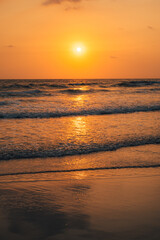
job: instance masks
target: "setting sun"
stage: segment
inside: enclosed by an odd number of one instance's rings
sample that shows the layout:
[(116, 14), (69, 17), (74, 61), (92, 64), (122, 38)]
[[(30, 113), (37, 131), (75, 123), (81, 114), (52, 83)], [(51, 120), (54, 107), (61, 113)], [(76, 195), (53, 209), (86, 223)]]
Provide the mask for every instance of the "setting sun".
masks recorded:
[(81, 47), (77, 47), (77, 52), (81, 52), (82, 51)]
[(72, 53), (73, 51), (74, 55), (79, 56), (81, 56), (85, 54), (86, 52), (86, 48), (84, 44), (80, 43), (76, 43), (72, 45)]

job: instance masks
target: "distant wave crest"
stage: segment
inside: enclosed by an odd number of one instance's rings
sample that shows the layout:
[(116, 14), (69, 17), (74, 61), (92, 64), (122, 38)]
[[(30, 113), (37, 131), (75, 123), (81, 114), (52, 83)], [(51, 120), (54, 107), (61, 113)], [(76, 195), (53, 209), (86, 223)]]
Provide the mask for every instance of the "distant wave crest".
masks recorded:
[(16, 103), (12, 101), (0, 101), (0, 106), (5, 106), (10, 105)]
[(49, 92), (36, 89), (35, 90), (21, 91), (4, 91), (0, 92), (0, 96), (3, 97), (25, 97), (40, 96), (50, 96), (50, 93)]
[(140, 87), (149, 86), (156, 85), (160, 85), (160, 81), (155, 81), (141, 80), (137, 81), (134, 80), (130, 81), (123, 81), (117, 84), (116, 84), (112, 86), (121, 87)]
[(61, 90), (60, 92), (62, 93), (75, 94), (81, 94), (88, 93), (92, 93), (95, 91), (92, 89), (76, 89), (72, 88), (74, 89)]

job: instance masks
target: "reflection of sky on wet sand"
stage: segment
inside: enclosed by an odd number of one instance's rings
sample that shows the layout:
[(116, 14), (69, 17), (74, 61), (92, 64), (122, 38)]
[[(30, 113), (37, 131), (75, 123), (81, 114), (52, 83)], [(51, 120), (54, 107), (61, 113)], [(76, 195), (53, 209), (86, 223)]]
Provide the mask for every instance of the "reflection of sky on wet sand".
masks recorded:
[[(106, 239), (117, 240), (121, 239), (125, 240), (132, 239), (159, 239), (159, 227), (160, 214), (159, 203), (160, 197), (158, 194), (160, 180), (158, 176), (152, 176), (150, 168), (149, 176), (143, 177), (141, 170), (137, 170), (137, 174), (133, 177), (122, 177), (128, 174), (128, 170), (121, 170), (121, 177), (103, 178), (97, 178), (96, 175), (89, 179), (90, 172), (83, 172), (68, 174), (61, 174), (61, 181), (56, 181), (55, 174), (51, 174), (50, 181), (42, 181), (41, 175), (37, 176), (37, 181), (29, 182), (28, 181), (13, 183), (0, 183), (0, 239), (27, 240), (29, 239), (34, 240), (45, 239), (49, 240), (54, 239)], [(108, 172), (102, 171), (105, 177)], [(113, 171), (112, 174), (117, 174), (118, 172)], [(135, 170), (130, 170), (130, 173)]]

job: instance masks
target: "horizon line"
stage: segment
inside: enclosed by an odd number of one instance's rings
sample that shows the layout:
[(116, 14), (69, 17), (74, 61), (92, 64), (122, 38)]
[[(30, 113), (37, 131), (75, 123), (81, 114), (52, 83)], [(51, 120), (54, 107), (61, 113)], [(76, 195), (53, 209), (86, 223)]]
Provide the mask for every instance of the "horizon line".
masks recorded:
[(160, 77), (142, 77), (138, 78), (138, 77), (135, 78), (131, 77), (133, 78), (127, 77), (129, 78), (124, 77), (126, 78), (0, 78), (0, 80), (138, 80), (143, 79), (147, 80), (154, 79), (158, 79), (159, 81)]

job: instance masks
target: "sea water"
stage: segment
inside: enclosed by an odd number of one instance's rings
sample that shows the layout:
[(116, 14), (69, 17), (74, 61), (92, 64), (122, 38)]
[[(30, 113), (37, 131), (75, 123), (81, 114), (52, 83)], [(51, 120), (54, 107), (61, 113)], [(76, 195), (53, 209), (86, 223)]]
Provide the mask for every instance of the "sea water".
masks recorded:
[(99, 239), (120, 240), (136, 239), (141, 240), (160, 240), (160, 210), (159, 206), (160, 172), (160, 83), (159, 79), (119, 79), (109, 80), (94, 79), (90, 80), (0, 80), (0, 240), (10, 239), (15, 240), (86, 240), (90, 239), (95, 240)]
[[(27, 173), (35, 173), (49, 171), (70, 171), (90, 169), (144, 167), (159, 167), (160, 163), (159, 154), (160, 132), (160, 79), (100, 79), (80, 80), (76, 79), (46, 80), (40, 80), (0, 80), (0, 175)], [(154, 150), (146, 158), (140, 159), (129, 155), (125, 158), (121, 158), (121, 149), (125, 149), (131, 153), (135, 146), (137, 151), (146, 151), (145, 145)], [(115, 151), (119, 151), (119, 158), (113, 161), (111, 161), (113, 155)], [(94, 153), (101, 154), (109, 154), (104, 157), (95, 157)], [(88, 154), (92, 154), (91, 158), (83, 162), (84, 156), (91, 156)], [(71, 157), (66, 160), (67, 155)]]

